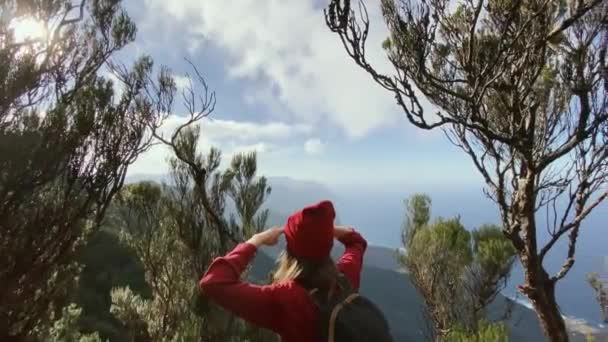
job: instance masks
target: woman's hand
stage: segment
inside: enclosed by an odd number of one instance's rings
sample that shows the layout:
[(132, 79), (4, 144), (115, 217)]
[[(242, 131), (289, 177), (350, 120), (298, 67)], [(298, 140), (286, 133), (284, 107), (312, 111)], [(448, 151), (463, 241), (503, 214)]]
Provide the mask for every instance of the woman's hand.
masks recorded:
[(339, 239), (348, 234), (349, 234), (355, 230), (352, 227), (343, 225), (336, 225), (338, 226), (334, 226), (334, 237), (337, 239)]
[(247, 242), (252, 244), (258, 247), (264, 245), (269, 246), (273, 246), (277, 244), (280, 236), (283, 232), (283, 228), (279, 227), (274, 227), (259, 233), (253, 235)]

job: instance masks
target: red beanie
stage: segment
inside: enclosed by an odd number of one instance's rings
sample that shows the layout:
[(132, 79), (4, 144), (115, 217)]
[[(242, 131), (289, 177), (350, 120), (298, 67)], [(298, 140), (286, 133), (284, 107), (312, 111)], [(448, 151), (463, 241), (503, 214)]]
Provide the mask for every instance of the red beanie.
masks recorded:
[(333, 245), (334, 233), (334, 225), (335, 211), (332, 202), (325, 200), (313, 205), (308, 206), (290, 216), (284, 230), (288, 251), (296, 257), (308, 259), (312, 261), (320, 262), (329, 257)]

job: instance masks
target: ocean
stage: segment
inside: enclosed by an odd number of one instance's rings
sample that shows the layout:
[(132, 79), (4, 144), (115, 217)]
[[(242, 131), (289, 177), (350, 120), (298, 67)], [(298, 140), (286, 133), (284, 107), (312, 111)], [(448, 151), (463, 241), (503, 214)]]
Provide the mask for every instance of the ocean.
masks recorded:
[[(604, 201), (584, 222), (580, 230), (575, 257), (575, 264), (565, 278), (559, 281), (556, 290), (557, 300), (564, 316), (574, 319), (583, 320), (593, 326), (602, 327), (600, 307), (595, 298), (595, 293), (586, 280), (586, 275), (590, 272), (597, 272), (608, 276), (608, 203)], [(335, 203), (338, 215), (345, 224), (351, 224), (362, 231), (371, 244), (394, 248), (401, 247), (400, 233), (404, 212), (403, 200), (415, 191), (394, 188), (389, 190), (333, 189), (336, 197)], [(497, 207), (479, 191), (465, 190), (431, 189), (428, 193), (432, 199), (432, 216), (452, 217), (459, 214), (463, 223), (467, 228), (473, 228), (485, 223), (499, 223)], [(552, 275), (559, 270), (567, 254), (568, 244), (567, 237), (562, 237), (547, 256), (543, 264)], [(515, 288), (523, 282), (522, 266), (516, 263), (503, 294), (527, 306), (531, 305)], [(539, 245), (548, 240), (548, 234), (542, 225), (542, 217), (539, 221), (538, 233)]]

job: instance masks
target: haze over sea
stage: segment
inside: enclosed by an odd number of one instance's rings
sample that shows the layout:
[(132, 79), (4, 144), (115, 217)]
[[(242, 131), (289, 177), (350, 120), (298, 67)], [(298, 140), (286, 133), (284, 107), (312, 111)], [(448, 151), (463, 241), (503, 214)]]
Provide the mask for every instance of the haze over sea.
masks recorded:
[[(481, 189), (445, 189), (437, 188), (428, 190), (402, 187), (367, 189), (363, 187), (341, 187), (330, 188), (336, 195), (336, 205), (340, 218), (346, 223), (359, 227), (366, 235), (372, 244), (395, 248), (400, 247), (400, 232), (404, 211), (403, 199), (417, 191), (424, 191), (432, 197), (432, 215), (447, 217), (461, 215), (461, 219), (467, 228), (473, 228), (485, 223), (499, 223), (496, 206), (482, 194)], [(608, 273), (608, 234), (606, 234), (606, 225), (608, 221), (608, 205), (601, 205), (583, 224), (576, 249), (575, 264), (566, 277), (558, 282), (557, 289), (558, 302), (564, 315), (583, 319), (593, 325), (601, 324), (601, 313), (593, 292), (586, 280), (586, 274), (590, 272)], [(553, 274), (558, 271), (567, 255), (567, 238), (560, 241), (548, 255), (545, 262), (546, 267)], [(521, 267), (518, 262), (512, 272), (511, 279), (503, 293), (529, 307), (529, 303), (516, 291), (516, 286), (524, 281)], [(539, 243), (546, 241), (548, 235), (541, 220), (539, 231)]]
[[(459, 215), (466, 229), (472, 229), (486, 223), (500, 224), (496, 205), (483, 194), (481, 185), (464, 189), (457, 186), (435, 186), (408, 184), (376, 185), (356, 184), (325, 184), (319, 181), (297, 180), (293, 178), (272, 176), (268, 180), (273, 190), (265, 206), (275, 214), (285, 217), (305, 204), (324, 199), (331, 199), (336, 207), (338, 223), (354, 226), (362, 232), (371, 245), (386, 247), (393, 250), (401, 247), (401, 230), (404, 212), (404, 199), (413, 194), (420, 192), (428, 194), (432, 200), (431, 217), (453, 217)], [(578, 238), (574, 265), (567, 275), (557, 283), (557, 299), (563, 315), (573, 319), (582, 320), (593, 326), (605, 328), (601, 323), (601, 313), (593, 291), (585, 279), (588, 272), (596, 272), (608, 277), (608, 235), (606, 231), (608, 220), (608, 204), (603, 203), (584, 221)], [(568, 240), (563, 238), (547, 255), (544, 265), (552, 275), (559, 270), (567, 254)], [(517, 261), (503, 294), (528, 307), (530, 303), (517, 291), (516, 286), (523, 282), (523, 273)], [(129, 177), (128, 182), (142, 180), (169, 181), (167, 176), (146, 174), (136, 174)], [(544, 244), (548, 236), (541, 216), (538, 229), (539, 245)]]

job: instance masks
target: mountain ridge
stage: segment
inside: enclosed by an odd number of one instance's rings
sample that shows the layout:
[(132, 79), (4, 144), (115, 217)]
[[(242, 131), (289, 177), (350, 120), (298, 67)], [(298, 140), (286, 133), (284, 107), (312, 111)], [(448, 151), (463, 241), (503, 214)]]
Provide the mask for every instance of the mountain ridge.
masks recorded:
[[(300, 180), (289, 177), (267, 177), (269, 186), (273, 189), (264, 208), (270, 209), (269, 225), (282, 225), (286, 222), (288, 214), (306, 205), (321, 199), (332, 199), (339, 216), (337, 222), (352, 225), (363, 234), (369, 243), (368, 258), (372, 264), (377, 258), (383, 258), (382, 262), (375, 263), (380, 265), (396, 262), (387, 260), (401, 244), (400, 232), (404, 209), (403, 200), (409, 194), (408, 189), (393, 188), (389, 189), (378, 189), (373, 193), (358, 191), (359, 187), (354, 186), (343, 193), (316, 181)], [(591, 288), (585, 283), (585, 272), (602, 271), (601, 258), (598, 254), (603, 249), (599, 246), (608, 244), (606, 235), (598, 235), (598, 227), (605, 226), (601, 219), (608, 213), (608, 207), (601, 207), (586, 220), (578, 244), (576, 265), (567, 277), (558, 284), (558, 301), (565, 315), (582, 318), (595, 325), (600, 317), (600, 311)], [(460, 193), (452, 189), (445, 193), (440, 189), (430, 189), (429, 193), (433, 201), (432, 216), (452, 217), (459, 214), (465, 227), (476, 227), (484, 223), (498, 223), (497, 208), (485, 198), (480, 190), (470, 189)], [(521, 267), (517, 262), (504, 294), (512, 298), (518, 294), (515, 286), (523, 281)], [(548, 256), (549, 270), (560, 266), (564, 256), (564, 243), (559, 243)], [(381, 249), (378, 257), (373, 257), (377, 247)], [(128, 180), (147, 178), (141, 175)], [(543, 230), (539, 232), (541, 243)], [(391, 252), (384, 253), (383, 247)], [(155, 179), (163, 179), (158, 174)]]

